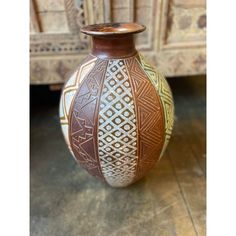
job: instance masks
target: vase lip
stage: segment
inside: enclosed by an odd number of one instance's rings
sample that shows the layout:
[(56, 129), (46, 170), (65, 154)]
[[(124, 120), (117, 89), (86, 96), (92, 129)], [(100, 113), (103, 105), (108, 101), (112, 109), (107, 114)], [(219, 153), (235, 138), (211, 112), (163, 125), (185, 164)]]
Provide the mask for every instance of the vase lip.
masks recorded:
[(147, 28), (143, 25), (135, 22), (116, 22), (114, 23), (105, 23), (89, 25), (85, 26), (81, 28), (81, 32), (88, 35), (95, 36), (117, 35), (129, 34), (133, 34), (142, 32)]

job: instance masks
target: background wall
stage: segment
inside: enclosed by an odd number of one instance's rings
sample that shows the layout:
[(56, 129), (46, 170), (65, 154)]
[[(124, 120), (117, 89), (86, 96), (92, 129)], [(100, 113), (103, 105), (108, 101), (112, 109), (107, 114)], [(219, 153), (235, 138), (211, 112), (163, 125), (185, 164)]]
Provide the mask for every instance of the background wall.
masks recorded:
[(168, 76), (192, 75), (205, 74), (206, 68), (205, 37), (206, 39), (206, 17), (205, 0), (127, 0), (60, 0), (56, 1), (48, 0), (31, 0), (30, 16), (30, 54), (31, 58), (30, 65), (30, 78), (31, 84), (62, 84), (67, 76), (79, 63), (88, 53), (90, 49), (90, 37), (80, 33), (80, 28), (87, 24), (91, 24), (107, 22), (116, 22), (135, 21), (147, 26), (147, 30), (136, 37), (136, 43), (137, 47), (152, 63), (163, 71)]

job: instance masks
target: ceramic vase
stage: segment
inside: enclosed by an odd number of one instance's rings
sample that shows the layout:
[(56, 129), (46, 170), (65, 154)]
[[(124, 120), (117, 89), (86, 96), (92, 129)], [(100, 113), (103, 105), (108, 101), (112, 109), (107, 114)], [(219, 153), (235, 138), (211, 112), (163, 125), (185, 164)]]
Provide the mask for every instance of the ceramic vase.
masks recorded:
[(157, 69), (150, 65), (142, 55), (135, 50), (134, 35), (145, 30), (145, 26), (135, 23), (108, 23), (86, 26), (81, 29), (82, 33), (92, 36), (92, 49), (90, 54), (85, 58), (65, 84), (62, 93), (60, 103), (60, 121), (65, 140), (72, 155), (79, 164), (91, 174), (105, 181), (113, 187), (125, 187), (135, 182), (144, 176), (163, 155), (171, 135), (173, 124), (174, 109), (171, 91), (165, 78)]

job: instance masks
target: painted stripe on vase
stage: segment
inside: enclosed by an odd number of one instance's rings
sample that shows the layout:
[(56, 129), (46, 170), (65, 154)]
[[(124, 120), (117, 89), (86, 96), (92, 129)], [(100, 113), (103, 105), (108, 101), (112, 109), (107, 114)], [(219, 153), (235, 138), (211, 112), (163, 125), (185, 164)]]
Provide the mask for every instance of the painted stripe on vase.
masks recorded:
[(157, 93), (161, 100), (165, 118), (165, 140), (160, 157), (160, 159), (163, 155), (170, 139), (173, 127), (174, 121), (174, 108), (173, 97), (169, 86), (163, 74), (158, 71), (147, 62), (144, 57), (140, 54), (139, 55), (140, 62), (142, 68), (152, 83), (155, 87)]
[(130, 82), (124, 60), (109, 60), (103, 87), (100, 103), (98, 134), (98, 149), (101, 169), (106, 181), (112, 186), (117, 187), (123, 187), (128, 185), (133, 182), (136, 173), (138, 156), (137, 155), (137, 131), (135, 107), (133, 96), (132, 94)]
[(77, 90), (75, 97), (72, 103), (71, 109), (71, 113), (69, 117), (69, 136), (71, 147), (76, 158), (81, 166), (85, 169), (92, 175), (97, 177), (101, 179), (104, 179), (101, 169), (98, 154), (98, 145), (97, 140), (98, 122), (97, 124), (101, 92), (102, 92), (103, 83), (108, 62), (105, 60), (97, 59), (95, 66), (93, 68), (84, 79)]
[(84, 62), (83, 63), (74, 73), (68, 80), (65, 84), (64, 87), (63, 92), (61, 96), (59, 108), (59, 114), (62, 131), (63, 134), (66, 142), (70, 151), (74, 158), (75, 158), (74, 154), (71, 148), (71, 146), (69, 140), (69, 125), (68, 127), (69, 120), (69, 116), (72, 102), (75, 96), (77, 90), (79, 86), (88, 73), (90, 72), (95, 65), (96, 59), (98, 58), (89, 56), (89, 58), (84, 60), (89, 60)]
[(160, 156), (164, 141), (164, 116), (160, 99), (159, 98), (154, 87), (141, 67), (136, 56), (125, 60), (126, 64), (129, 69), (129, 75), (131, 79), (132, 88), (135, 94), (135, 105), (137, 112), (137, 118), (138, 140), (138, 166), (135, 181), (141, 178), (153, 167)]

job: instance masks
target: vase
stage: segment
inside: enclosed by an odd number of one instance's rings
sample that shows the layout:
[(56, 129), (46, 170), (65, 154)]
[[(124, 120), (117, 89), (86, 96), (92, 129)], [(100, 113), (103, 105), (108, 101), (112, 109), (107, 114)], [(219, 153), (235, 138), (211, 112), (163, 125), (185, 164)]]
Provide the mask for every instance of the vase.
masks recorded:
[(97, 177), (114, 187), (125, 187), (137, 181), (145, 175), (163, 155), (171, 135), (173, 124), (174, 109), (172, 96), (170, 88), (162, 73), (148, 63), (144, 57), (135, 49), (134, 34), (139, 33), (145, 30), (145, 26), (135, 23), (107, 23), (85, 26), (80, 31), (92, 37), (92, 49), (90, 54), (84, 59), (64, 85), (60, 102), (60, 121), (65, 140), (72, 155), (79, 164), (92, 175)]

